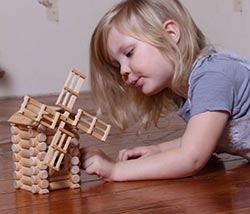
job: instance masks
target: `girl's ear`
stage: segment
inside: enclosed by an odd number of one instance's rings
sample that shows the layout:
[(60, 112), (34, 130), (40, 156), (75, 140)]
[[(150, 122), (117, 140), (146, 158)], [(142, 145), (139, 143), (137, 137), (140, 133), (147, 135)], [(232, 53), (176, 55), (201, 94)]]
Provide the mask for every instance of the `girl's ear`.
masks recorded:
[(162, 26), (163, 26), (163, 27), (169, 35), (174, 41), (177, 44), (179, 42), (181, 34), (180, 36), (180, 29), (178, 25), (175, 21), (171, 20), (168, 20), (164, 22)]

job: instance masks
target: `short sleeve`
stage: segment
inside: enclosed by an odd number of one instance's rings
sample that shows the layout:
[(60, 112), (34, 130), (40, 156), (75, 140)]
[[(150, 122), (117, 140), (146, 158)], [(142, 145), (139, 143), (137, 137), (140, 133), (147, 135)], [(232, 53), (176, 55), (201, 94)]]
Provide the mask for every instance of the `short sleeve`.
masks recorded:
[(230, 120), (236, 120), (250, 114), (250, 65), (245, 63), (245, 61), (227, 56), (221, 55), (208, 57), (198, 62), (201, 62), (195, 67), (194, 67), (189, 78), (189, 85), (187, 98), (180, 106), (178, 114), (187, 122), (194, 115), (208, 111), (227, 111), (230, 115)]
[(232, 114), (234, 99), (234, 84), (230, 78), (223, 73), (215, 71), (207, 71), (200, 74), (194, 77), (193, 82), (190, 89), (190, 97), (189, 95), (190, 103), (190, 116), (196, 115), (196, 114), (208, 111), (216, 111), (214, 110), (226, 111)]

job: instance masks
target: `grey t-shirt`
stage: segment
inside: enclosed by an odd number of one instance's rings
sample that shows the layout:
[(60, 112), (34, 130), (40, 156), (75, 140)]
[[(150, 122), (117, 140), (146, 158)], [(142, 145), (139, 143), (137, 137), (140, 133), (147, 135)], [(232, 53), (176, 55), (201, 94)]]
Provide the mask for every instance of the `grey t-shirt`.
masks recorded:
[[(242, 145), (239, 146), (239, 142), (235, 141), (242, 141), (242, 139), (235, 136), (234, 131), (236, 124), (236, 122), (250, 118), (250, 60), (238, 56), (230, 52), (226, 51), (217, 52), (213, 50), (211, 53), (204, 56), (199, 57), (193, 65), (191, 74), (189, 80), (188, 98), (181, 106), (178, 113), (187, 123), (192, 116), (203, 112), (215, 110), (226, 111), (230, 114), (228, 126), (225, 131), (230, 132), (230, 135), (234, 135), (231, 143), (237, 143), (238, 147), (233, 149), (236, 150), (243, 149)], [(239, 154), (231, 149), (232, 145), (224, 142), (222, 150), (230, 153)], [(246, 142), (250, 152), (250, 119), (248, 120), (249, 126), (249, 139), (244, 140), (244, 150)], [(243, 130), (237, 126), (237, 136), (240, 135)], [(228, 147), (230, 147), (230, 152), (228, 148)]]

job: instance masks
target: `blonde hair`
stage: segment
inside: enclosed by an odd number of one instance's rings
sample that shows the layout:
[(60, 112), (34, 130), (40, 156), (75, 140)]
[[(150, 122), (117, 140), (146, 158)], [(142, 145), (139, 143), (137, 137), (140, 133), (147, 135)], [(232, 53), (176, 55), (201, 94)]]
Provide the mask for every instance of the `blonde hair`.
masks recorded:
[[(128, 128), (128, 118), (132, 117), (135, 121), (139, 121), (141, 126), (146, 127), (153, 121), (157, 124), (158, 119), (173, 106), (173, 102), (177, 102), (180, 97), (176, 95), (184, 94), (188, 86), (188, 78), (190, 74), (191, 67), (197, 57), (206, 46), (206, 41), (203, 34), (194, 22), (191, 16), (184, 6), (177, 0), (123, 0), (108, 11), (99, 22), (92, 36), (90, 46), (90, 75), (92, 92), (99, 108), (107, 114), (108, 114), (112, 122), (122, 129)], [(175, 93), (169, 89), (165, 89), (156, 95), (147, 96), (126, 86), (121, 77), (120, 72), (116, 67), (112, 66), (108, 53), (107, 40), (111, 27), (115, 27), (120, 32), (137, 39), (148, 43), (159, 49), (163, 55), (169, 59), (173, 63), (175, 70), (175, 74), (172, 83)], [(181, 36), (178, 45), (173, 41), (163, 28), (163, 23), (168, 20), (172, 20), (179, 26)]]

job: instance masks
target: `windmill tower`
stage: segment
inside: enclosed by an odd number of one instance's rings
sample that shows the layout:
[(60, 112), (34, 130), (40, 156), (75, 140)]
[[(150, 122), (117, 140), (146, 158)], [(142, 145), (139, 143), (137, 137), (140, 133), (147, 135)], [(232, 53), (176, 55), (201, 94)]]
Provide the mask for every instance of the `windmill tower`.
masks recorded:
[(79, 136), (77, 131), (82, 131), (102, 141), (105, 141), (110, 131), (111, 126), (94, 116), (79, 108), (76, 114), (73, 113), (73, 107), (79, 95), (79, 91), (86, 76), (73, 68), (70, 72), (62, 90), (56, 102), (56, 106), (60, 108), (60, 112), (46, 105), (29, 96), (25, 96), (22, 104), (20, 110), (8, 120), (11, 125), (13, 160), (14, 158), (14, 186), (18, 189), (24, 189), (36, 193), (43, 194), (53, 190), (65, 188), (80, 188)]

